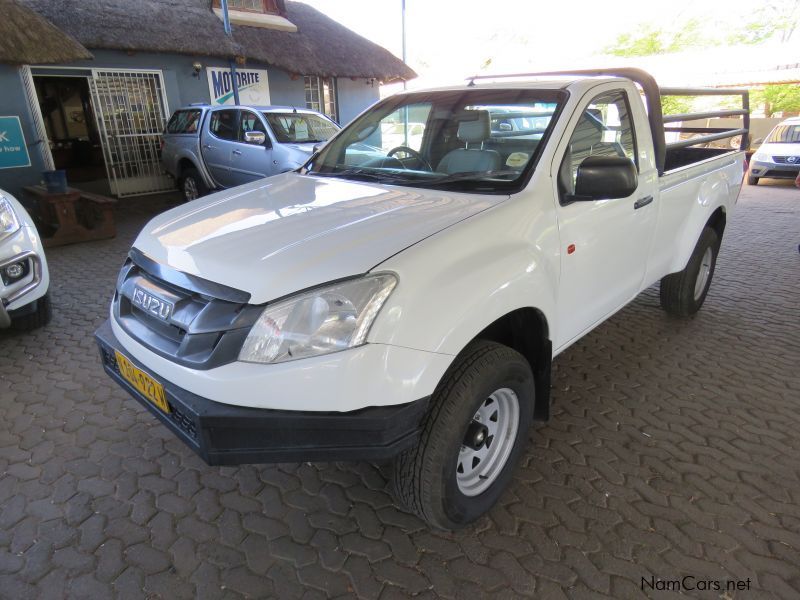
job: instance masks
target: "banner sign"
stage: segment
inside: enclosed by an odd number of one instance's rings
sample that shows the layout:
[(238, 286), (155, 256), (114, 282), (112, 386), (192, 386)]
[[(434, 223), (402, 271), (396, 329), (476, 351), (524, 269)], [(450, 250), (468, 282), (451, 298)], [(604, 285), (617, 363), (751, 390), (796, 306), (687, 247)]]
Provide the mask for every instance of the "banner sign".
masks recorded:
[(19, 117), (15, 116), (2, 116), (0, 119), (0, 169), (27, 167), (31, 166), (30, 158), (28, 152)]
[[(239, 94), (241, 104), (260, 105), (270, 105), (268, 74), (266, 70), (242, 69), (236, 69), (236, 77), (238, 82)], [(235, 103), (233, 91), (233, 83), (230, 68), (207, 67), (207, 76), (211, 100), (211, 104), (215, 106)]]

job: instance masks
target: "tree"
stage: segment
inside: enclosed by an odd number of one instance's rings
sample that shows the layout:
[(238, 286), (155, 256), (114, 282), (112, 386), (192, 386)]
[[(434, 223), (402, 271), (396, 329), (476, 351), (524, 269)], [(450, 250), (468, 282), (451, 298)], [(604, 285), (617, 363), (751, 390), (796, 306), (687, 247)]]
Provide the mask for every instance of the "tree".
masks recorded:
[(667, 30), (655, 27), (651, 24), (645, 24), (640, 27), (640, 33), (634, 34), (625, 33), (619, 35), (613, 43), (604, 49), (604, 53), (616, 56), (627, 57), (648, 56), (675, 52), (686, 49), (705, 46), (708, 40), (702, 36), (699, 20), (695, 19), (689, 19), (676, 30)]
[(773, 2), (754, 11), (755, 19), (743, 25), (728, 36), (726, 41), (731, 45), (747, 44), (754, 45), (776, 38), (782, 43), (788, 42), (793, 36), (800, 22), (800, 0), (789, 1), (782, 0)]
[(751, 91), (751, 105), (764, 105), (765, 116), (770, 117), (775, 113), (800, 112), (800, 87), (796, 84), (772, 84), (764, 86), (762, 89), (755, 89)]

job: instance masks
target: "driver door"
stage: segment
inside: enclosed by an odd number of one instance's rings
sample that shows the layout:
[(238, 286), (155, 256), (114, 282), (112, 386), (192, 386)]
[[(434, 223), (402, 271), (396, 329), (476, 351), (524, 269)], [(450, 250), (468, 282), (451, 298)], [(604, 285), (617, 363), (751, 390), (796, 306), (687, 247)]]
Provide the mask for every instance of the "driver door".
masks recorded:
[(626, 157), (638, 165), (636, 131), (626, 90), (611, 87), (607, 90), (595, 95), (581, 106), (577, 120), (572, 126), (567, 145), (559, 149), (554, 167), (558, 190), (557, 218), (561, 245), (561, 276), (557, 303), (558, 321), (556, 348), (564, 347), (622, 307), (639, 293), (644, 276), (650, 244), (655, 228), (657, 209), (653, 201), (655, 174), (649, 171), (644, 173), (639, 169), (638, 188), (630, 197), (608, 200), (584, 201), (568, 201), (568, 194), (574, 193), (577, 168), (586, 157), (600, 155)]

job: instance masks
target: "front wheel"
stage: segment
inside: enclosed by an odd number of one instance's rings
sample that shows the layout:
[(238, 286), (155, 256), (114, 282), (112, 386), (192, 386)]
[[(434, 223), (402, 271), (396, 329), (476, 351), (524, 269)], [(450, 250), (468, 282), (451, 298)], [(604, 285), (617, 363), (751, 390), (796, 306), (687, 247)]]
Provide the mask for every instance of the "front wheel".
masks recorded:
[(511, 479), (514, 467), (524, 447), (532, 419), (535, 397), (533, 375), (529, 364), (523, 356), (511, 348), (493, 342), (479, 341), (472, 344), (456, 359), (433, 394), (419, 443), (396, 458), (393, 467), (393, 493), (398, 502), (433, 526), (444, 529), (456, 529), (466, 525), (483, 515), (496, 503)]
[(750, 185), (758, 185), (759, 179), (759, 178), (748, 174), (747, 179), (747, 184)]
[(705, 227), (687, 264), (683, 271), (668, 275), (661, 280), (660, 287), (660, 302), (663, 309), (667, 312), (676, 316), (689, 316), (696, 313), (701, 307), (707, 295), (713, 276), (720, 244), (720, 240), (715, 230), (709, 227)]
[(52, 308), (49, 294), (44, 295), (30, 305), (24, 308), (25, 314), (17, 317), (12, 317), (11, 324), (11, 329), (15, 331), (29, 331), (43, 327), (49, 323), (52, 317)]

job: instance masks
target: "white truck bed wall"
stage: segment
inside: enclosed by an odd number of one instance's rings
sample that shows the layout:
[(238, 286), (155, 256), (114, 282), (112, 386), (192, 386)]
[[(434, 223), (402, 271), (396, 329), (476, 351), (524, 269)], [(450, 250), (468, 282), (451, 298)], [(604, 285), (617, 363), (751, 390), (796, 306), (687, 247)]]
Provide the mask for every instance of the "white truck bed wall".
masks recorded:
[[(711, 215), (720, 207), (727, 213), (731, 206), (737, 201), (743, 175), (744, 152), (732, 152), (721, 156), (715, 157), (668, 172), (659, 178), (659, 217), (646, 278), (646, 286), (653, 284), (665, 274), (682, 270), (687, 263), (702, 230)], [(674, 232), (680, 232), (681, 238), (674, 239)]]

